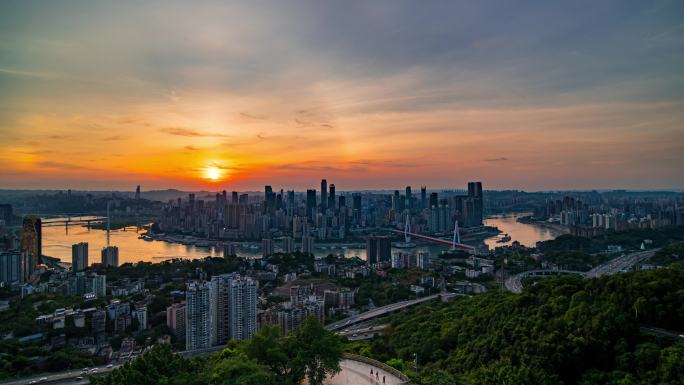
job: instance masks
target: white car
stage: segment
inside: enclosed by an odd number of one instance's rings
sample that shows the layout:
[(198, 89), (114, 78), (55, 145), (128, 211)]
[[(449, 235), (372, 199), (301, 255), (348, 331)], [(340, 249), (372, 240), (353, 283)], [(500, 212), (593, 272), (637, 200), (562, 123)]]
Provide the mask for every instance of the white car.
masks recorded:
[(113, 364), (109, 364), (105, 367), (109, 368), (113, 368)]

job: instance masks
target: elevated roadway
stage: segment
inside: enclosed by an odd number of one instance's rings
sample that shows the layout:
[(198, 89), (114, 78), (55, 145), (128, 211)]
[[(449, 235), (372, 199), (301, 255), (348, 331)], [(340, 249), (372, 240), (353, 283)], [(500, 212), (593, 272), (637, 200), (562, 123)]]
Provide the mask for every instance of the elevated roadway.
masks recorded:
[(335, 331), (346, 328), (355, 324), (383, 316), (392, 312), (416, 305), (432, 300), (440, 298), (447, 299), (460, 295), (455, 293), (440, 293), (412, 300), (402, 301), (379, 307), (363, 313), (334, 322), (325, 326), (329, 331)]
[(508, 278), (505, 282), (506, 289), (514, 293), (521, 293), (523, 288), (522, 279), (535, 276), (576, 274), (588, 278), (593, 278), (608, 275), (613, 275), (618, 273), (627, 271), (637, 264), (642, 262), (652, 257), (660, 248), (654, 249), (636, 252), (622, 255), (595, 267), (587, 272), (583, 272), (568, 270), (534, 270), (523, 272)]

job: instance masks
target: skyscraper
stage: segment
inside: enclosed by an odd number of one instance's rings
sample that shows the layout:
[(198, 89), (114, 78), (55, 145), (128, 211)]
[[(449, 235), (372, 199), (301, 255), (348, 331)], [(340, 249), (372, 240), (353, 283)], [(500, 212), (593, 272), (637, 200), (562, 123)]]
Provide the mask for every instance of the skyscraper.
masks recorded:
[(321, 202), (320, 209), (321, 213), (325, 213), (326, 211), (328, 201), (327, 194), (327, 180), (322, 178), (321, 183)]
[(335, 210), (336, 206), (335, 204), (336, 200), (335, 186), (334, 184), (330, 184), (329, 188), (329, 192), (328, 201), (327, 207), (332, 210)]
[(82, 242), (77, 244), (72, 245), (72, 272), (82, 271), (88, 267), (88, 242)]
[(118, 247), (114, 246), (108, 246), (103, 248), (101, 252), (101, 262), (103, 266), (109, 266), (118, 267), (119, 263), (119, 252)]
[(430, 208), (435, 207), (437, 207), (439, 203), (438, 202), (438, 193), (436, 192), (432, 192), (429, 197), (429, 206)]
[(141, 191), (140, 189), (140, 185), (137, 185), (135, 193), (135, 199), (138, 200), (140, 199)]
[(0, 281), (6, 285), (8, 285), (14, 282), (22, 282), (24, 277), (23, 271), (25, 267), (22, 253), (18, 251), (7, 251), (3, 252), (0, 252)]
[(26, 273), (29, 277), (33, 276), (34, 272), (39, 264), (42, 254), (42, 223), (40, 218), (36, 216), (26, 216), (23, 220), (23, 226), (21, 236), (21, 249), (28, 254), (28, 264)]
[(366, 249), (367, 255), (367, 264), (373, 264), (391, 260), (391, 238), (386, 236), (369, 236), (367, 240), (367, 245)]
[(467, 226), (478, 226), (482, 225), (484, 213), (483, 212), (483, 197), (482, 182), (468, 182), (468, 199), (464, 200), (464, 205), (463, 210), (466, 223)]
[(316, 190), (314, 189), (308, 189), (306, 195), (306, 211), (307, 217), (309, 221), (313, 221), (314, 219), (314, 214), (316, 211)]
[(362, 206), (362, 198), (360, 194), (355, 192), (352, 196), (352, 220), (353, 224), (358, 226), (361, 222)]
[(482, 197), (482, 183), (480, 182), (468, 182), (468, 196), (471, 197)]
[(242, 340), (251, 338), (256, 329), (257, 282), (248, 277), (242, 277), (235, 273), (213, 276), (211, 282), (211, 304), (212, 308), (211, 313), (213, 318), (212, 323), (212, 344), (223, 345), (230, 339)]
[(187, 283), (186, 294), (186, 314), (185, 318), (186, 324), (186, 350), (194, 350), (212, 347), (212, 322), (213, 316), (211, 302), (211, 284), (207, 282), (200, 282), (195, 281)]
[(392, 208), (394, 211), (398, 211), (399, 209), (399, 202), (400, 194), (398, 190), (395, 190), (393, 195), (392, 198)]
[(421, 189), (421, 209), (423, 209), (427, 208), (427, 193), (426, 186), (422, 186)]
[(412, 201), (412, 197), (411, 186), (406, 186), (405, 191), (405, 197), (406, 201), (405, 204), (407, 209), (411, 210), (413, 207)]
[(272, 255), (274, 251), (273, 240), (269, 238), (266, 238), (262, 239), (262, 256), (264, 257)]
[(230, 338), (237, 340), (245, 340), (251, 338), (256, 331), (257, 290), (257, 282), (248, 277), (242, 277), (236, 274), (231, 281), (229, 289), (230, 305), (229, 317), (230, 321)]

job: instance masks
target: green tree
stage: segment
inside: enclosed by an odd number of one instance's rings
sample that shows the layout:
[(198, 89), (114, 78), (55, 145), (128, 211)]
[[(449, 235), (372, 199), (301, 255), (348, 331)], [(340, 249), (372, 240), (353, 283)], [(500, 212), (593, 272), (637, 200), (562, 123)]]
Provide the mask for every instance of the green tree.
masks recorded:
[(339, 363), (343, 355), (342, 343), (338, 337), (324, 328), (315, 317), (309, 316), (304, 322), (303, 326), (295, 333), (297, 352), (296, 357), (298, 361), (305, 363), (304, 367), (306, 377), (310, 385), (321, 385), (327, 376), (337, 374), (340, 370)]

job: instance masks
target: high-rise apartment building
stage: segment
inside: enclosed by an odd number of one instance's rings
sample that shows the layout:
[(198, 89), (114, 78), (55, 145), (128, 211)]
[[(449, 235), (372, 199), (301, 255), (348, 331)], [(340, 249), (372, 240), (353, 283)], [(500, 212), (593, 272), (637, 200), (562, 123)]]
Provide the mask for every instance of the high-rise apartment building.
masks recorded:
[(28, 265), (25, 274), (29, 277), (33, 276), (34, 272), (41, 261), (42, 251), (42, 223), (40, 218), (36, 216), (24, 216), (21, 237), (21, 249), (28, 254)]
[(118, 247), (114, 246), (108, 246), (103, 248), (101, 252), (101, 262), (103, 266), (109, 266), (118, 267), (119, 263), (119, 251)]
[(82, 271), (88, 268), (88, 242), (81, 242), (80, 243), (72, 245), (72, 272)]
[(314, 237), (310, 236), (303, 236), (302, 239), (302, 245), (301, 252), (307, 254), (313, 254), (314, 252)]
[(93, 274), (90, 278), (90, 285), (92, 292), (99, 298), (106, 298), (106, 276), (104, 275)]
[(369, 236), (367, 240), (366, 255), (367, 253), (367, 264), (374, 264), (379, 262), (390, 261), (391, 259), (391, 238), (387, 236)]
[(166, 323), (169, 328), (176, 338), (180, 340), (185, 340), (186, 326), (186, 306), (184, 301), (180, 303), (175, 303), (170, 306), (166, 308)]
[(223, 244), (223, 258), (227, 258), (238, 255), (237, 254), (237, 246), (236, 244), (232, 242), (228, 242), (228, 243)]
[(274, 251), (274, 249), (273, 240), (269, 238), (266, 238), (262, 239), (262, 256), (264, 257), (268, 256), (273, 255)]
[(6, 285), (16, 282), (23, 282), (24, 278), (25, 260), (22, 256), (26, 255), (18, 251), (7, 251), (5, 252), (0, 252), (0, 281)]
[(213, 324), (212, 336), (213, 344), (224, 344), (230, 339), (242, 340), (251, 338), (256, 331), (257, 282), (248, 277), (242, 277), (237, 274), (225, 274), (212, 277), (211, 281), (213, 316)]
[(212, 297), (211, 283), (194, 281), (187, 284), (186, 293), (186, 350), (194, 350), (212, 347), (212, 322), (213, 318), (211, 301)]
[(294, 239), (291, 237), (287, 236), (282, 238), (282, 252), (285, 253), (293, 253), (295, 249), (294, 243)]

